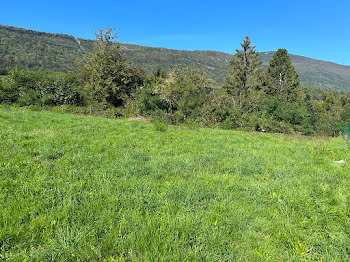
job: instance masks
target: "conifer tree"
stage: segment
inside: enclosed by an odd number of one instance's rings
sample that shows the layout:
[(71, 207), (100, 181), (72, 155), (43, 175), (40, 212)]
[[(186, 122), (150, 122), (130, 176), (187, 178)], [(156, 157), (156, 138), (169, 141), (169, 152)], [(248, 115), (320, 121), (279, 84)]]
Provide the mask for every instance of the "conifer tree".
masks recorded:
[(281, 99), (292, 102), (297, 101), (301, 94), (301, 85), (298, 74), (296, 72), (286, 49), (278, 49), (276, 53), (273, 56), (269, 64), (267, 71), (266, 84), (267, 86), (266, 93), (273, 96), (277, 96)]
[(263, 77), (263, 70), (261, 67), (262, 61), (260, 60), (258, 52), (256, 52), (255, 47), (251, 45), (251, 41), (247, 35), (246, 37), (241, 45), (243, 49), (237, 49), (235, 55), (230, 62), (227, 72), (228, 75), (225, 81), (224, 86), (228, 93), (236, 98), (237, 104), (236, 106), (240, 107), (244, 107), (246, 105), (255, 107), (256, 101), (257, 101), (258, 91), (260, 90)]

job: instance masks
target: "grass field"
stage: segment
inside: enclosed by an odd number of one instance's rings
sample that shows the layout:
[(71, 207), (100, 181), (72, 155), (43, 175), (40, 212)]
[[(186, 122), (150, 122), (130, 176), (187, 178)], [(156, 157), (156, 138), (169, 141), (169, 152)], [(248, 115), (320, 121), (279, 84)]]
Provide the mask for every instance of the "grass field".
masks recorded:
[[(153, 123), (137, 121), (105, 119), (68, 114), (2, 107), (0, 114), (0, 260), (19, 261), (306, 261), (350, 261), (350, 149), (342, 138), (330, 139), (206, 129), (192, 129), (184, 127), (169, 127), (160, 132)], [(338, 164), (333, 161), (344, 159), (345, 164)]]

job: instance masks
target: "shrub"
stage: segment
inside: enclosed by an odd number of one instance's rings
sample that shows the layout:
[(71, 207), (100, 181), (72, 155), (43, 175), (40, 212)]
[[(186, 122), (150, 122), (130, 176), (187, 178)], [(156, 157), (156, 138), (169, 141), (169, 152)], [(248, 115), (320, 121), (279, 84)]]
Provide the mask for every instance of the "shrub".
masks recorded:
[(66, 104), (73, 105), (83, 105), (83, 98), (80, 91), (76, 77), (74, 75), (63, 73), (50, 73), (42, 71), (32, 70), (19, 70), (15, 68), (10, 71), (8, 76), (5, 77), (0, 86), (0, 103), (17, 103), (22, 106), (37, 105), (45, 105), (54, 106)]
[(201, 109), (208, 100), (210, 94), (213, 88), (213, 80), (207, 77), (205, 71), (201, 69), (188, 68), (181, 70), (176, 69), (172, 71), (167, 78), (157, 84), (154, 91), (155, 94), (159, 94), (160, 98), (166, 103), (168, 113), (173, 114), (172, 120), (176, 123), (181, 123), (192, 122), (199, 118), (201, 114)]
[(17, 102), (19, 95), (19, 91), (17, 86), (12, 84), (12, 80), (7, 77), (3, 77), (5, 78), (0, 79), (0, 103), (3, 104), (12, 104)]

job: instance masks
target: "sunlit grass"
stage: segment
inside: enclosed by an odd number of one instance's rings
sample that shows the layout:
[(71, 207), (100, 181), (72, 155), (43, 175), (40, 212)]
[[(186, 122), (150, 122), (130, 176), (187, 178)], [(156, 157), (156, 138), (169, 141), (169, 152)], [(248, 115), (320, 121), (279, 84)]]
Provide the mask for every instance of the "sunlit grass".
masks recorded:
[[(44, 261), (192, 261), (295, 261), (302, 260), (345, 261), (350, 260), (350, 183), (349, 148), (342, 138), (329, 139), (205, 129), (188, 129), (184, 127), (170, 127), (160, 130), (153, 123), (78, 116), (69, 114), (46, 112), (36, 112), (24, 109), (0, 108), (0, 259), (15, 261), (33, 260)], [(345, 164), (335, 164), (340, 159), (345, 160)]]

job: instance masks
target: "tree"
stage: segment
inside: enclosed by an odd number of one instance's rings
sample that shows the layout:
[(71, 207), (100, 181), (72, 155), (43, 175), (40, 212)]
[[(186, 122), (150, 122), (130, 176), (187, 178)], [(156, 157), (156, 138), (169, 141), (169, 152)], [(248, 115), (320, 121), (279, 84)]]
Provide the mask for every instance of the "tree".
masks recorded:
[(266, 75), (266, 87), (267, 85), (266, 94), (273, 96), (278, 96), (280, 99), (291, 102), (294, 102), (301, 98), (301, 85), (298, 74), (296, 72), (286, 49), (278, 49), (276, 53), (273, 56), (269, 64)]
[(141, 85), (137, 88), (133, 94), (133, 99), (129, 99), (125, 106), (126, 112), (130, 112), (132, 114), (147, 116), (153, 116), (157, 115), (157, 117), (164, 114), (167, 108), (167, 103), (161, 99), (159, 94), (155, 93), (156, 87), (163, 83), (166, 77), (164, 71), (160, 68), (156, 68), (158, 69), (151, 74), (145, 76), (142, 87)]
[(246, 106), (254, 109), (257, 105), (259, 98), (259, 92), (261, 88), (263, 80), (263, 70), (261, 66), (262, 64), (257, 51), (256, 53), (255, 46), (251, 46), (251, 42), (248, 35), (241, 44), (242, 48), (241, 50), (236, 49), (236, 54), (230, 62), (227, 72), (228, 75), (224, 83), (224, 87), (227, 91), (229, 95), (234, 96), (239, 103), (235, 106), (242, 107)]
[(338, 92), (330, 91), (324, 91), (322, 94), (322, 101), (314, 101), (313, 110), (314, 124), (315, 129), (320, 133), (328, 135), (336, 135), (343, 131), (344, 125), (342, 121), (342, 115), (344, 108), (342, 107), (340, 98)]
[(180, 121), (185, 121), (189, 118), (196, 120), (199, 116), (205, 102), (207, 102), (209, 95), (213, 87), (213, 80), (207, 77), (205, 72), (203, 69), (189, 68), (181, 70), (175, 69), (171, 71), (168, 77), (161, 81), (159, 81), (155, 89), (155, 93), (160, 95), (161, 99), (166, 102), (168, 109), (168, 113), (174, 114), (176, 119)]
[(83, 84), (84, 89), (90, 102), (97, 102), (106, 107), (110, 105), (115, 106), (122, 106), (139, 83), (142, 82), (142, 74), (139, 73), (139, 70), (135, 70), (131, 69), (121, 54), (121, 46), (113, 40), (118, 36), (112, 33), (112, 29), (109, 29), (103, 30), (97, 30), (95, 33), (97, 42), (92, 53), (86, 57), (85, 61), (79, 73)]

